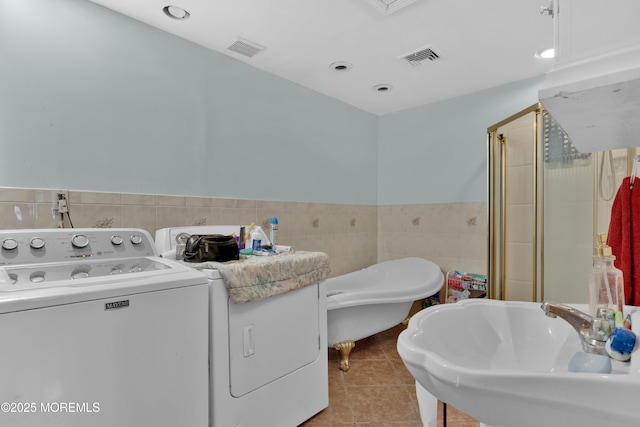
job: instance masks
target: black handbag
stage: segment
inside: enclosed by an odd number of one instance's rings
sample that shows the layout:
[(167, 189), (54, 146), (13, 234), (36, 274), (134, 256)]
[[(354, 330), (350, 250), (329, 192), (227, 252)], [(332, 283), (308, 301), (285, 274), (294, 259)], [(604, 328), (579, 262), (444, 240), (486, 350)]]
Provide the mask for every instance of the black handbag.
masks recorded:
[(187, 241), (185, 246), (184, 257), (184, 261), (196, 263), (210, 261), (222, 262), (239, 259), (239, 249), (234, 236), (218, 234), (211, 234), (209, 235), (191, 235)]

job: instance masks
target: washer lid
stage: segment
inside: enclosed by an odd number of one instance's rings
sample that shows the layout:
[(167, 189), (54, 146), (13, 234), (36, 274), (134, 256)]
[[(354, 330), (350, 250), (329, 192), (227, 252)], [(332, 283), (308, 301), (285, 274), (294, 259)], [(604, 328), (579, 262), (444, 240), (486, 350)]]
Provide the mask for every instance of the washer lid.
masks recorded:
[[(118, 298), (122, 296), (163, 291), (179, 291), (179, 289), (194, 286), (207, 286), (207, 277), (200, 272), (170, 260), (154, 257), (120, 260), (95, 260), (90, 263), (83, 262), (8, 266), (0, 268), (0, 314), (5, 313), (106, 298)], [(33, 280), (32, 274), (38, 271), (45, 271), (44, 281), (40, 278)], [(121, 273), (108, 274), (113, 267), (124, 268)], [(78, 267), (76, 280), (69, 277), (74, 267)], [(89, 276), (84, 277), (88, 270), (79, 268), (84, 265), (90, 266)], [(9, 274), (17, 274), (17, 280), (10, 278)]]
[(0, 269), (0, 291), (10, 291), (28, 289), (35, 289), (62, 285), (69, 286), (69, 280), (78, 282), (73, 284), (89, 286), (93, 283), (104, 282), (104, 280), (92, 281), (86, 280), (93, 278), (108, 278), (113, 281), (113, 276), (129, 275), (170, 269), (171, 266), (148, 257), (132, 258), (105, 260), (99, 260), (58, 263), (32, 264), (27, 265), (9, 266)]

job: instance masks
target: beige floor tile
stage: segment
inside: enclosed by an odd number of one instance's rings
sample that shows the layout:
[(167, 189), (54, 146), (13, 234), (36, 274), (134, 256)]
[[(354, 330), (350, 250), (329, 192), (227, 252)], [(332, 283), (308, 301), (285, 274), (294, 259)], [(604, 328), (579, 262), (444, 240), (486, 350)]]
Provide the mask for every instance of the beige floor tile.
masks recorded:
[[(329, 407), (301, 425), (305, 427), (422, 427), (415, 390), (415, 381), (404, 365), (396, 350), (397, 335), (405, 328), (402, 324), (388, 330), (356, 342), (356, 346), (350, 356), (350, 369), (347, 373), (339, 370), (340, 353), (330, 348), (328, 353)], [(479, 422), (459, 411), (451, 405), (447, 405), (447, 427), (479, 427)], [(438, 427), (443, 426), (443, 405), (440, 401), (438, 412)]]

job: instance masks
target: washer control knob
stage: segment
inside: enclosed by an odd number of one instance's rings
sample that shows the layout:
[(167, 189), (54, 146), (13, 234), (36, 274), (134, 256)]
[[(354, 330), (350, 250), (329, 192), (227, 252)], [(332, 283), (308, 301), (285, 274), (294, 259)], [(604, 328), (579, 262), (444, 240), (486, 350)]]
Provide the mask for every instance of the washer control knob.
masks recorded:
[(72, 272), (71, 277), (73, 279), (81, 279), (89, 277), (89, 272), (85, 270), (80, 270)]
[(141, 236), (135, 234), (130, 237), (131, 244), (138, 245), (142, 243), (142, 239)]
[(114, 266), (111, 269), (110, 274), (114, 275), (117, 274), (122, 274), (124, 270), (124, 266), (121, 264)]
[(84, 235), (81, 234), (77, 234), (72, 236), (71, 241), (72, 245), (77, 248), (83, 248), (89, 245), (89, 239)]
[(39, 237), (35, 237), (30, 240), (30, 247), (34, 249), (42, 249), (45, 245), (45, 240)]
[(29, 278), (32, 283), (40, 283), (44, 281), (45, 281), (46, 272), (42, 271), (37, 271), (32, 273), (31, 273)]
[(2, 244), (2, 248), (6, 250), (13, 250), (17, 248), (18, 244), (18, 242), (13, 238), (7, 238), (3, 240)]
[(124, 240), (123, 239), (121, 236), (117, 235), (113, 235), (111, 238), (111, 242), (112, 244), (117, 246), (122, 244)]

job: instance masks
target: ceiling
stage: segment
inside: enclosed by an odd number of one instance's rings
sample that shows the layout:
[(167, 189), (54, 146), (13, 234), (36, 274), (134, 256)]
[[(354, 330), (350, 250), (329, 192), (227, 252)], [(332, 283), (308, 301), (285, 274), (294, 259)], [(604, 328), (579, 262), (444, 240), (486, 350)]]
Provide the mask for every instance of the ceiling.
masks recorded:
[[(553, 45), (552, 17), (539, 11), (548, 0), (200, 0), (90, 0), (106, 7), (253, 66), (376, 115), (383, 115), (543, 74), (551, 69), (552, 61), (534, 57), (535, 52)], [(407, 61), (401, 57), (429, 48), (439, 57), (435, 60)], [(169, 5), (180, 7), (189, 13), (188, 19), (180, 20), (169, 18), (162, 10)], [(249, 57), (228, 48), (240, 40), (240, 46), (251, 50), (260, 46), (266, 48)], [(338, 62), (351, 64), (344, 70), (337, 70), (331, 65)], [(377, 85), (391, 85), (387, 91), (374, 90)]]

